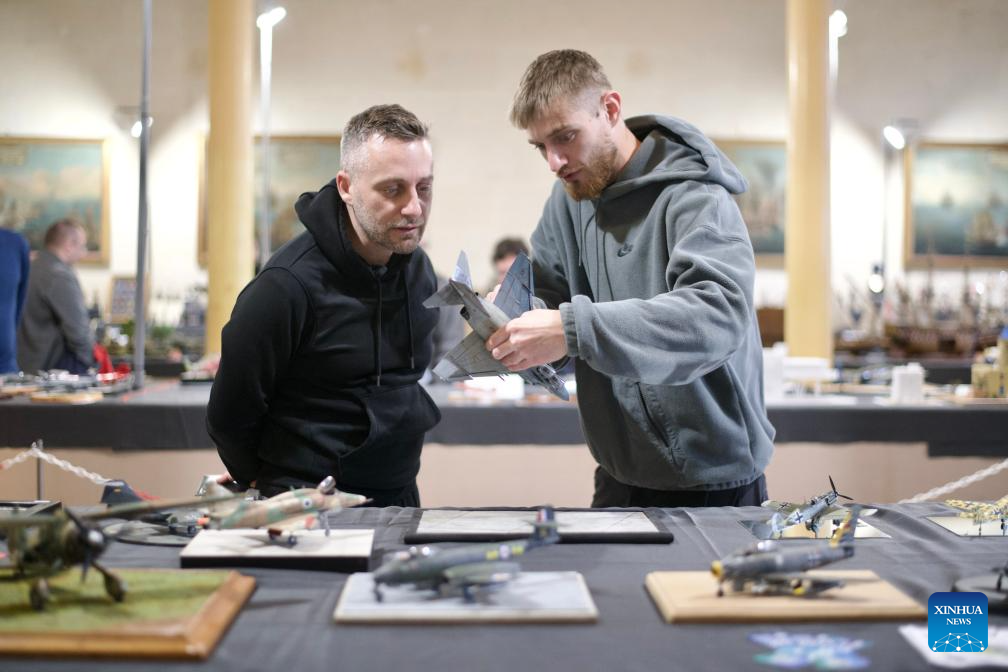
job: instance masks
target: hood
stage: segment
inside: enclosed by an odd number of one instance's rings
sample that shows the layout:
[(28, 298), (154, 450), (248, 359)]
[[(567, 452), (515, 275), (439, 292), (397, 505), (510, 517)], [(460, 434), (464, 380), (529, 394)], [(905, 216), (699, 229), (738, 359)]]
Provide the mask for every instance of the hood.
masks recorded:
[(376, 297), (372, 326), (376, 384), (381, 387), (382, 362), (381, 351), (383, 287), (399, 282), (405, 293), (405, 306), (409, 345), (410, 367), (415, 365), (415, 348), (410, 300), (410, 289), (406, 279), (405, 267), (413, 254), (392, 254), (387, 264), (382, 267), (371, 267), (353, 248), (347, 231), (351, 224), (347, 208), (340, 195), (334, 178), (317, 192), (306, 192), (299, 197), (295, 205), (296, 213), (324, 257), (338, 273), (346, 277), (353, 284), (369, 295), (373, 293)]
[(615, 180), (602, 194), (601, 200), (610, 200), (645, 186), (690, 180), (717, 184), (724, 187), (729, 193), (738, 194), (744, 192), (748, 186), (745, 179), (734, 165), (704, 134), (691, 124), (676, 118), (656, 115), (645, 115), (626, 119), (626, 126), (641, 141), (641, 145), (617, 176)]
[[(316, 192), (308, 192), (301, 194), (295, 205), (295, 210), (300, 220), (311, 235), (322, 254), (337, 271), (358, 283), (372, 288), (375, 283), (375, 274), (371, 268), (353, 249), (347, 230), (351, 225), (346, 206), (339, 194), (335, 178)], [(392, 254), (383, 274), (396, 271), (407, 262), (411, 255)]]

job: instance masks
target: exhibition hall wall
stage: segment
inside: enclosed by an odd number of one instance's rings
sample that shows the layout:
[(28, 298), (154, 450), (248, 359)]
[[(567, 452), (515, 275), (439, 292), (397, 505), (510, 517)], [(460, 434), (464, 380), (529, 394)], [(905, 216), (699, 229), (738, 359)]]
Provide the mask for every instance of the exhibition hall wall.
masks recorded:
[[(585, 49), (600, 59), (623, 98), (626, 115), (657, 112), (685, 118), (716, 139), (784, 140), (788, 130), (785, 0), (628, 0), (618, 4), (593, 0), (487, 2), (386, 0), (364, 3), (329, 0), (286, 0), (287, 18), (274, 29), (271, 126), (273, 135), (335, 135), (351, 115), (376, 102), (399, 102), (430, 123), (435, 147), (436, 196), (427, 236), (429, 253), (440, 272), (449, 274), (460, 247), (468, 252), (478, 284), (492, 279), (489, 256), (493, 241), (505, 235), (529, 236), (553, 180), (543, 161), (506, 119), (511, 96), (525, 66), (539, 53), (564, 46)], [(911, 120), (919, 140), (1005, 143), (1008, 139), (1008, 2), (997, 0), (845, 0), (832, 3), (848, 15), (848, 33), (839, 40), (839, 64), (832, 115), (832, 273), (836, 295), (864, 287), (872, 265), (885, 259), (888, 273), (921, 288), (926, 272), (903, 270), (902, 163), (882, 147), (881, 128), (895, 120)], [(86, 296), (107, 306), (111, 277), (135, 274), (138, 143), (128, 132), (136, 117), (140, 91), (142, 3), (135, 0), (0, 0), (0, 60), (4, 71), (0, 113), (0, 135), (106, 139), (108, 144), (110, 247), (108, 265), (80, 268)], [(201, 168), (207, 131), (207, 3), (203, 0), (154, 0), (151, 112), (154, 118), (150, 159), (151, 318), (164, 323), (176, 321), (186, 292), (207, 280), (197, 260)], [(757, 305), (784, 305), (787, 281), (781, 268), (761, 268), (756, 285)], [(957, 298), (963, 286), (962, 268), (937, 273), (937, 293)], [(970, 278), (994, 286), (1005, 279), (994, 269), (970, 269)]]

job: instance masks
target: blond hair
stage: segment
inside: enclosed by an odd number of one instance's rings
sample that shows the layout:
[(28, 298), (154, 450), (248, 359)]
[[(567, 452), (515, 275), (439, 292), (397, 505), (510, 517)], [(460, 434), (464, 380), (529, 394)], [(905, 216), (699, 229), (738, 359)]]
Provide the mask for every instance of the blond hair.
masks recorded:
[(514, 98), (510, 113), (510, 121), (518, 128), (525, 129), (536, 119), (546, 112), (557, 102), (573, 100), (586, 94), (602, 93), (612, 88), (599, 62), (589, 54), (578, 50), (567, 49), (551, 51), (537, 57), (526, 69)]

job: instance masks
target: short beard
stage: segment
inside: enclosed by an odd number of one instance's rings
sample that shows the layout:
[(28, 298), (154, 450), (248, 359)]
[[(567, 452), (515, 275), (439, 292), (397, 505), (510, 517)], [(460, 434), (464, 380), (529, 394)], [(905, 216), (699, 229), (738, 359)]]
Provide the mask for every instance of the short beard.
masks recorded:
[(577, 201), (597, 199), (605, 188), (612, 183), (618, 172), (616, 166), (617, 146), (610, 138), (604, 138), (599, 146), (588, 159), (585, 165), (581, 170), (583, 177), (581, 181), (576, 183), (563, 182), (564, 189), (570, 197)]
[[(377, 218), (366, 206), (362, 204), (354, 210), (360, 227), (363, 231), (368, 242), (379, 246), (396, 254), (409, 254), (415, 251), (425, 232), (426, 224), (422, 216), (413, 222), (402, 218), (384, 228), (377, 224)], [(393, 227), (405, 224), (415, 225), (417, 221), (420, 222), (419, 234), (415, 240), (406, 240), (394, 241), (389, 234)]]

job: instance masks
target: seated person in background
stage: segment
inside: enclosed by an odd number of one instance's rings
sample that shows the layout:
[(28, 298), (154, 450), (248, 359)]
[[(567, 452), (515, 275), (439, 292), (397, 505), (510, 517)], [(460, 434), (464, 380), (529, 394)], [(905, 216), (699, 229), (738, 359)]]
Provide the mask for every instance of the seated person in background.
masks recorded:
[(207, 409), (207, 427), (222, 460), (239, 487), (254, 485), (266, 497), (296, 486), (314, 486), (331, 474), (340, 490), (366, 495), (375, 506), (419, 506), (416, 478), (425, 433), (440, 421), (440, 412), (418, 382), (432, 360), (432, 334), (439, 314), (421, 303), (437, 290), (432, 265), (420, 246), (432, 200), (433, 162), (426, 124), (397, 104), (369, 108), (348, 121), (341, 143), (341, 171), (317, 192), (304, 193), (295, 204), (298, 217), (308, 230), (278, 250), (241, 293), (222, 335), (221, 359)]
[(528, 245), (520, 238), (504, 238), (495, 243), (492, 260), (496, 273), (496, 278), (495, 283), (498, 285), (502, 283), (512, 263), (519, 253), (525, 253), (528, 257), (529, 253)]
[(84, 373), (94, 365), (93, 351), (95, 343), (82, 290), (73, 267), (87, 252), (87, 235), (83, 225), (72, 219), (61, 219), (50, 225), (44, 236), (44, 248), (31, 264), (26, 299), (17, 334), (17, 360), (21, 370), (30, 373), (53, 369), (63, 369), (73, 373)]
[(13, 231), (0, 229), (0, 374), (19, 371), (16, 359), (16, 331), (26, 296), (29, 272), (29, 247), (24, 237)]

